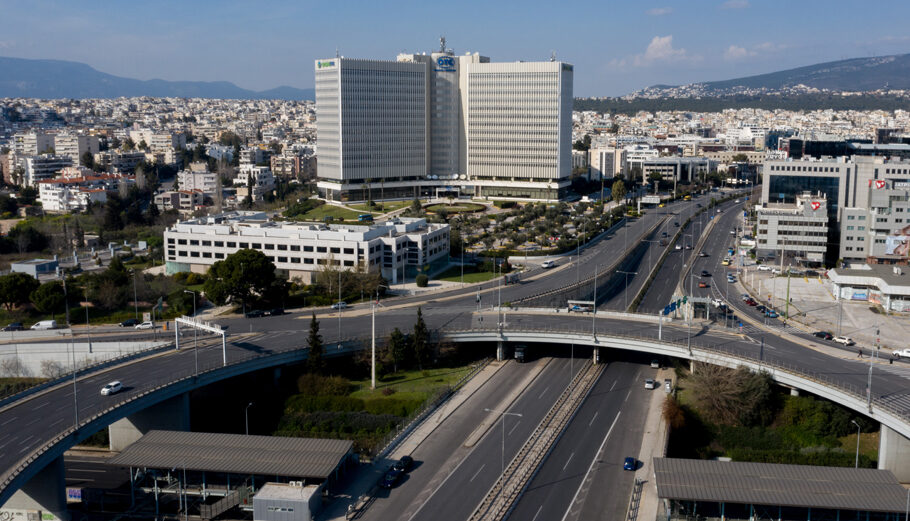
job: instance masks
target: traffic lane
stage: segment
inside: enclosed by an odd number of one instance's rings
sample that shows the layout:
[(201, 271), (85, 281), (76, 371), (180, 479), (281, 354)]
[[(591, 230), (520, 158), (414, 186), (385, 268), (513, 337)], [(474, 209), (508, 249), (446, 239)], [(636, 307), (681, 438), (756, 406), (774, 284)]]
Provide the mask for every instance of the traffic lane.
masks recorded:
[[(469, 517), (501, 475), (503, 462), (507, 465), (524, 444), (570, 381), (570, 365), (576, 373), (584, 364), (580, 363), (571, 364), (570, 360), (559, 358), (553, 360), (548, 366), (506, 411), (523, 415), (519, 418), (512, 416), (497, 419), (484, 436), (456, 469), (441, 483), (430, 497), (408, 519), (412, 521), (448, 519), (461, 521)], [(499, 416), (491, 411), (488, 415)]]
[[(409, 517), (427, 499), (442, 480), (451, 473), (472, 449), (463, 446), (468, 437), (487, 415), (484, 408), (495, 408), (527, 375), (539, 363), (544, 364), (548, 359), (521, 364), (510, 361), (438, 426), (433, 431), (417, 448), (411, 455), (415, 460), (415, 467), (398, 487), (385, 493), (380, 494), (363, 516), (364, 520), (377, 520)], [(434, 421), (432, 415), (428, 421)]]
[(104, 462), (109, 456), (97, 457), (74, 456), (68, 454), (64, 456), (64, 468), (66, 487), (89, 488), (111, 490), (117, 489), (129, 483), (129, 469), (125, 467), (116, 467), (109, 465)]
[[(620, 410), (624, 410), (624, 398), (635, 392), (640, 392), (636, 383), (640, 381), (643, 372), (652, 378), (654, 370), (643, 371), (641, 364), (612, 360), (562, 435), (517, 503), (509, 518), (517, 520), (550, 519), (562, 519), (569, 508), (592, 460), (594, 460), (603, 439), (614, 425)], [(616, 494), (619, 488), (610, 485), (607, 494)], [(621, 519), (622, 513), (618, 514), (608, 519)], [(615, 434), (611, 434), (612, 441), (615, 442)]]

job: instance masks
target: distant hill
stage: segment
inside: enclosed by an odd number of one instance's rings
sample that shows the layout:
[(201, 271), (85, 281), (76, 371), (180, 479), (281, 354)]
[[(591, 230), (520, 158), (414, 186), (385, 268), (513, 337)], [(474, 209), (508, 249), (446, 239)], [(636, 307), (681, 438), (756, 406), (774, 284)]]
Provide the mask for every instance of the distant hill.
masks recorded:
[(764, 89), (774, 91), (789, 89), (798, 85), (835, 91), (872, 91), (882, 89), (910, 89), (910, 54), (848, 59), (823, 63), (770, 73), (727, 80), (703, 82), (679, 87), (656, 85), (642, 91), (652, 95), (672, 89), (688, 89), (696, 90), (703, 95), (721, 95), (744, 89)]
[(314, 89), (300, 89), (283, 86), (260, 92), (244, 89), (225, 81), (210, 82), (151, 80), (139, 80), (120, 77), (101, 72), (83, 63), (57, 60), (38, 60), (4, 57), (0, 57), (0, 97), (24, 97), (49, 99), (60, 98), (72, 98), (77, 99), (149, 96), (154, 97), (190, 97), (232, 99), (268, 99), (311, 100), (315, 99)]

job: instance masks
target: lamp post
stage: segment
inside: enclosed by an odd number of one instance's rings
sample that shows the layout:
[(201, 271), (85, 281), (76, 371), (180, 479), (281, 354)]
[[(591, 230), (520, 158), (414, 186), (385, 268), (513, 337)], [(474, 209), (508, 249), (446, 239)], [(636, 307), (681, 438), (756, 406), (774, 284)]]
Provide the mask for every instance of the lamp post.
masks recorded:
[(513, 413), (487, 408), (485, 408), (484, 411), (491, 412), (499, 414), (502, 420), (502, 434), (501, 457), (501, 476), (505, 475), (504, 474), (504, 449), (505, 429), (504, 420), (506, 415), (509, 415), (518, 417), (522, 417), (522, 414), (518, 413)]
[(343, 310), (343, 306), (341, 306), (341, 294), (342, 296), (341, 287), (341, 270), (339, 270), (338, 275), (338, 303), (339, 301), (338, 310), (338, 327), (337, 348), (341, 349), (342, 345), (341, 340), (341, 321)]
[(855, 468), (858, 468), (859, 449), (860, 439), (861, 428), (859, 424), (854, 420), (851, 420), (851, 424), (852, 423), (857, 426), (857, 440), (856, 449), (855, 464)]
[(248, 410), (253, 404), (253, 402), (249, 402), (247, 406), (245, 408), (245, 431), (246, 435), (249, 435), (248, 416)]
[(74, 408), (74, 420), (75, 418), (74, 428), (78, 428), (79, 422), (78, 410), (77, 391), (77, 376), (75, 354), (75, 350), (74, 337), (71, 329), (71, 338), (72, 356), (73, 364), (72, 368), (73, 378), (73, 386)]
[(197, 349), (198, 329), (195, 325), (196, 319), (196, 291), (184, 289), (184, 293), (191, 293), (193, 296), (193, 308), (194, 330), (194, 352), (195, 370), (195, 374), (198, 375), (198, 353)]
[(379, 304), (378, 289), (382, 287), (389, 288), (385, 285), (378, 285), (376, 293), (376, 298), (371, 303), (371, 389), (375, 391), (376, 385), (376, 345), (375, 338), (376, 340), (375, 327), (375, 309)]
[(626, 275), (625, 280), (626, 282), (624, 291), (625, 297), (624, 311), (628, 311), (628, 275), (637, 275), (639, 272), (630, 272), (618, 270), (615, 272)]
[(133, 279), (134, 299), (135, 317), (138, 321), (138, 304), (136, 286), (136, 274), (134, 268), (131, 272), (133, 276), (132, 279)]

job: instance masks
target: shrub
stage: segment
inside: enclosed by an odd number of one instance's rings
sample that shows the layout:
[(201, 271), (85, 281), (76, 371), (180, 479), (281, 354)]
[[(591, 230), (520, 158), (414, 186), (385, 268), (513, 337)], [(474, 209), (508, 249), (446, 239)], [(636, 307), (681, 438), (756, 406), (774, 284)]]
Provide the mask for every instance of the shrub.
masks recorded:
[(427, 287), (429, 279), (427, 275), (423, 274), (419, 274), (416, 278), (415, 282), (416, 282), (417, 287)]
[(185, 285), (194, 285), (201, 284), (205, 282), (205, 276), (201, 274), (191, 272), (186, 275), (185, 280)]
[(385, 396), (390, 396), (396, 392), (397, 392), (395, 388), (393, 387), (387, 387), (382, 389), (381, 393)]
[(313, 396), (345, 396), (351, 392), (351, 385), (348, 379), (338, 376), (325, 376), (313, 373), (305, 373), (298, 378), (297, 383), (298, 390), (301, 394)]

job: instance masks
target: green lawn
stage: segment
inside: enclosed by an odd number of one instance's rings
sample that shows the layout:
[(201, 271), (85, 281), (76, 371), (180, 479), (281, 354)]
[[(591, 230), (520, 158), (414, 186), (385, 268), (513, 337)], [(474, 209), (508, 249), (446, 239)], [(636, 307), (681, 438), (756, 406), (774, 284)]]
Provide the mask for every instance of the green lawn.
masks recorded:
[(402, 208), (409, 207), (412, 203), (412, 201), (388, 201), (383, 203), (381, 202), (374, 203), (378, 206), (375, 206), (370, 210), (365, 203), (353, 204), (348, 205), (348, 207), (362, 212), (366, 212), (368, 211), (375, 214), (379, 214), (394, 211)]
[(444, 204), (439, 204), (428, 206), (425, 211), (434, 212), (438, 212), (442, 210), (449, 214), (454, 214), (461, 213), (482, 211), (486, 207), (483, 205), (472, 203), (462, 203), (460, 204), (454, 204), (450, 205)]
[[(453, 368), (436, 368), (422, 371), (418, 370), (404, 371), (387, 376), (384, 380), (377, 380), (377, 387), (374, 391), (370, 389), (370, 379), (350, 382), (361, 389), (352, 393), (350, 397), (366, 400), (374, 400), (392, 397), (400, 399), (410, 399), (415, 398), (424, 400), (431, 397), (442, 388), (453, 385), (472, 370), (472, 365)], [(387, 395), (383, 394), (383, 389), (395, 389), (395, 394)]]
[(357, 221), (358, 217), (362, 212), (359, 212), (345, 208), (327, 204), (324, 204), (308, 212), (301, 217), (300, 220), (311, 221), (323, 221), (326, 216), (330, 216), (337, 220)]

